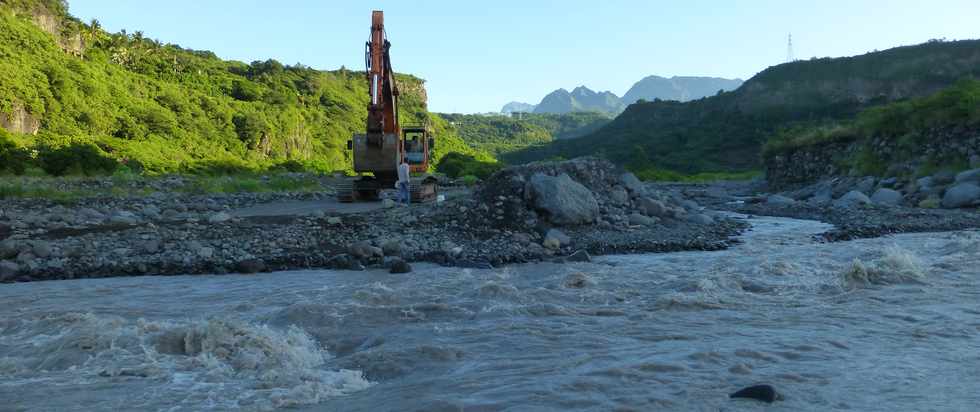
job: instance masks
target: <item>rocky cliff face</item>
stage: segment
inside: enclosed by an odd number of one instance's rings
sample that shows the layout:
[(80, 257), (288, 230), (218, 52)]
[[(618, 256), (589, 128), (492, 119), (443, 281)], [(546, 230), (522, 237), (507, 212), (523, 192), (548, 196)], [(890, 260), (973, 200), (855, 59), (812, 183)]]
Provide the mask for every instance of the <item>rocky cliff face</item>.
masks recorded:
[(895, 140), (880, 137), (864, 141), (836, 142), (807, 146), (779, 154), (766, 159), (765, 166), (767, 180), (772, 187), (783, 188), (810, 183), (829, 178), (863, 175), (855, 166), (856, 158), (861, 157), (874, 161), (881, 172), (879, 177), (902, 177), (910, 181), (917, 171), (923, 170), (940, 159), (944, 165), (971, 165), (980, 160), (980, 130), (937, 129), (930, 132), (925, 144), (919, 147), (911, 154), (906, 150), (899, 147)]
[(25, 110), (23, 106), (15, 102), (10, 113), (0, 113), (0, 126), (9, 132), (36, 135), (40, 127), (40, 120), (36, 118)]

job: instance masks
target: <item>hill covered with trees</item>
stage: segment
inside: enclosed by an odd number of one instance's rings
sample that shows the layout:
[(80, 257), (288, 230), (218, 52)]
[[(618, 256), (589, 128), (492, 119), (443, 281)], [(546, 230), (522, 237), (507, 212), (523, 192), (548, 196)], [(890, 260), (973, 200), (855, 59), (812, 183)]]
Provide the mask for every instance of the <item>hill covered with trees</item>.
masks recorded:
[(523, 113), (513, 116), (496, 116), (453, 114), (439, 114), (439, 116), (449, 122), (450, 131), (458, 135), (475, 150), (487, 151), (496, 155), (511, 152), (561, 139), (573, 139), (591, 133), (611, 121), (609, 115), (597, 112), (575, 112), (564, 114), (541, 114)]
[[(140, 32), (107, 33), (96, 21), (84, 23), (67, 14), (67, 3), (55, 0), (0, 0), (0, 135), (0, 150), (33, 153), (26, 161), (40, 163), (43, 154), (85, 152), (97, 159), (112, 159), (149, 172), (228, 170), (258, 170), (285, 164), (290, 168), (323, 171), (342, 171), (351, 169), (345, 143), (354, 132), (363, 132), (368, 94), (364, 73), (345, 69), (324, 72), (300, 65), (286, 66), (272, 59), (247, 63), (219, 59), (213, 52), (193, 50), (159, 42)], [(424, 80), (408, 75), (398, 74), (402, 123), (430, 122), (438, 139), (436, 159), (450, 152), (466, 153), (487, 161), (490, 157), (465, 145), (444, 120), (427, 112)], [(78, 164), (75, 171), (86, 171), (87, 164)]]
[(761, 169), (761, 149), (766, 142), (782, 130), (850, 119), (863, 109), (891, 102), (930, 95), (963, 79), (980, 77), (980, 40), (950, 42), (936, 41), (844, 58), (826, 58), (794, 62), (771, 67), (748, 80), (737, 90), (689, 102), (659, 101), (639, 102), (630, 106), (613, 121), (590, 135), (571, 141), (558, 140), (547, 145), (535, 146), (504, 156), (508, 161), (519, 162), (556, 157), (568, 158), (598, 153), (647, 177), (661, 176), (665, 170), (682, 173), (719, 172), (740, 172)]

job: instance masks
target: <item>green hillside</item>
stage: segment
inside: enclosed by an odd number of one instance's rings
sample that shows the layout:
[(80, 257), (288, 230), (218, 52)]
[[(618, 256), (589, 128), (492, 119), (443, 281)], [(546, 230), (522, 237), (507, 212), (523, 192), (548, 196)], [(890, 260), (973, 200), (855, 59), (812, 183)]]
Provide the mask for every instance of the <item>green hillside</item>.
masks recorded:
[(478, 150), (484, 150), (497, 155), (511, 152), (535, 145), (545, 144), (553, 140), (577, 138), (592, 132), (611, 121), (608, 115), (596, 112), (576, 112), (564, 114), (542, 114), (522, 113), (520, 117), (453, 114), (440, 114), (438, 115), (450, 123), (451, 130), (457, 134), (471, 147)]
[[(882, 174), (890, 163), (914, 158), (922, 155), (921, 149), (935, 130), (952, 130), (971, 131), (980, 127), (980, 80), (965, 79), (948, 88), (929, 96), (889, 104), (868, 109), (860, 113), (854, 120), (784, 131), (769, 141), (764, 148), (763, 157), (767, 159), (806, 147), (837, 143), (860, 142), (865, 149), (849, 154), (851, 162), (865, 174)], [(885, 138), (895, 143), (891, 146), (897, 149), (897, 159), (875, 159), (868, 156), (874, 151), (870, 148), (872, 138)], [(966, 164), (964, 159), (945, 159), (955, 162)]]
[(658, 101), (633, 104), (612, 122), (594, 133), (573, 141), (558, 141), (505, 155), (507, 161), (521, 162), (561, 156), (567, 158), (598, 153), (645, 176), (658, 177), (665, 170), (684, 173), (715, 172), (737, 172), (761, 169), (761, 147), (782, 129), (849, 119), (863, 109), (888, 102), (929, 95), (953, 84), (960, 79), (980, 76), (980, 40), (949, 42), (935, 41), (847, 58), (828, 58), (794, 62), (769, 68), (749, 80), (737, 90), (685, 103)]
[[(153, 40), (142, 33), (106, 33), (95, 21), (85, 24), (66, 14), (66, 4), (51, 0), (0, 0), (0, 122), (18, 134), (0, 130), (0, 147), (17, 146), (35, 151), (33, 158), (74, 145), (88, 147), (95, 155), (115, 159), (150, 172), (262, 169), (289, 162), (290, 167), (321, 171), (349, 170), (350, 162), (345, 151), (347, 139), (355, 132), (363, 131), (368, 95), (363, 72), (346, 70), (320, 71), (299, 65), (285, 66), (274, 60), (245, 63), (220, 59), (210, 52), (191, 50)], [(424, 81), (409, 75), (398, 75), (402, 124), (430, 121), (438, 138), (436, 158), (453, 151), (476, 154), (448, 128), (445, 121), (426, 112)]]

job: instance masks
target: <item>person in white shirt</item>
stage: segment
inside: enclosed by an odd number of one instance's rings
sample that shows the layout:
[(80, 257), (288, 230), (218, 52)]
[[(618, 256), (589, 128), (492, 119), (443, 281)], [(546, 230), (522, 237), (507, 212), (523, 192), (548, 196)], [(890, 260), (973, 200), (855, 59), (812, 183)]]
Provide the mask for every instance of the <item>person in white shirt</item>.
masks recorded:
[(398, 180), (396, 184), (398, 191), (398, 195), (399, 201), (404, 202), (406, 205), (410, 203), (410, 192), (409, 188), (410, 184), (410, 179), (409, 166), (405, 160), (402, 160), (400, 165), (398, 165)]

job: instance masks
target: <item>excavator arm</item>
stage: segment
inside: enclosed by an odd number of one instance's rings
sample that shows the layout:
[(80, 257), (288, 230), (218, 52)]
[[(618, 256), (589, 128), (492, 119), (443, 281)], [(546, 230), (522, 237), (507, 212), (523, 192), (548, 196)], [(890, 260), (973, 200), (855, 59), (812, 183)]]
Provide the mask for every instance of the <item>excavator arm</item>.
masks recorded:
[(370, 41), (366, 45), (366, 50), (367, 78), (369, 85), (370, 102), (368, 107), (367, 128), (368, 144), (375, 146), (380, 146), (384, 134), (392, 134), (399, 135), (401, 130), (398, 123), (398, 110), (397, 103), (399, 93), (395, 82), (389, 54), (390, 44), (387, 39), (384, 27), (383, 11), (373, 11)]

